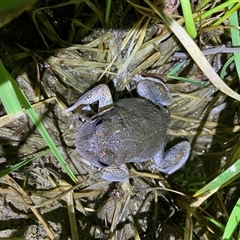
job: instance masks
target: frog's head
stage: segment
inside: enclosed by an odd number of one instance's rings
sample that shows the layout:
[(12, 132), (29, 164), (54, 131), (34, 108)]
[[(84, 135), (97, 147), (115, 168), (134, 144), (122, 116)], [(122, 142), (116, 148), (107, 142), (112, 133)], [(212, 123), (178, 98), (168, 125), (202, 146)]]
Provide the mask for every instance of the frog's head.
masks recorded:
[(111, 145), (107, 143), (105, 137), (108, 138), (107, 134), (106, 132), (106, 137), (104, 131), (98, 129), (101, 128), (101, 125), (105, 120), (101, 118), (99, 118), (92, 122), (85, 122), (80, 128), (77, 134), (76, 139), (76, 148), (79, 153), (82, 157), (84, 162), (88, 164), (89, 165), (93, 165), (99, 167), (106, 167), (111, 165), (114, 164), (114, 159), (116, 159), (116, 155), (115, 150), (111, 149)]

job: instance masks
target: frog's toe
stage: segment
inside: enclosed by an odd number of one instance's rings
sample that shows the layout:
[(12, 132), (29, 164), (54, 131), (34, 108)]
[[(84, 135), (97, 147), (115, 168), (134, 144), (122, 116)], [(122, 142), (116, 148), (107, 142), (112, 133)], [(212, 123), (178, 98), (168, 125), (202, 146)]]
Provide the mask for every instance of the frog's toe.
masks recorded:
[(180, 169), (186, 162), (189, 156), (191, 148), (190, 143), (187, 141), (182, 141), (174, 146), (168, 151), (165, 153), (164, 154), (163, 159), (158, 167), (158, 168), (160, 171), (169, 175)]
[(102, 169), (102, 174), (101, 178), (107, 180), (107, 181), (118, 182), (122, 182), (128, 179), (129, 177), (129, 172), (127, 167), (124, 163), (123, 165), (114, 165), (106, 167)]

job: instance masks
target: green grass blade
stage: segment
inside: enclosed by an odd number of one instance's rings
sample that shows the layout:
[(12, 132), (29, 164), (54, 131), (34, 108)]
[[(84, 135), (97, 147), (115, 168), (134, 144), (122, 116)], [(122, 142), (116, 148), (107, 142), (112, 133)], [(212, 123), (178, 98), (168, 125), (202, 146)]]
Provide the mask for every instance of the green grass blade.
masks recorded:
[(232, 166), (227, 169), (213, 180), (205, 186), (196, 192), (194, 195), (197, 199), (196, 201), (192, 203), (192, 207), (197, 207), (201, 205), (202, 203), (203, 202), (213, 194), (223, 187), (227, 184), (229, 184), (238, 178), (240, 174), (240, 159), (238, 159)]
[(111, 6), (112, 0), (106, 0), (106, 9), (105, 16), (105, 20), (108, 26), (109, 26), (110, 20), (110, 16)]
[(231, 57), (227, 60), (227, 63), (226, 61), (222, 68), (220, 73), (220, 77), (223, 78), (224, 78), (225, 74), (227, 69), (234, 60), (234, 57), (233, 56)]
[(44, 151), (29, 159), (24, 160), (19, 163), (15, 164), (8, 168), (4, 170), (0, 171), (0, 177), (4, 177), (3, 176), (11, 173), (17, 170), (30, 162), (35, 160), (44, 155), (51, 152), (49, 148), (48, 150)]
[[(231, 28), (231, 32), (232, 44), (233, 47), (237, 47), (240, 46), (240, 41), (239, 26), (238, 15), (238, 11), (235, 11), (229, 18), (230, 24), (231, 26), (235, 26), (237, 28)], [(237, 72), (239, 79), (240, 77), (240, 53), (236, 52), (234, 54), (234, 59)], [(240, 4), (238, 4), (238, 9), (240, 6)], [(230, 10), (232, 6), (230, 6), (229, 8)]]
[(13, 85), (16, 92), (18, 96), (19, 100), (25, 108), (28, 115), (34, 124), (37, 128), (40, 133), (47, 144), (52, 151), (55, 156), (58, 160), (61, 165), (65, 170), (71, 178), (73, 181), (77, 182), (77, 180), (76, 178), (67, 164), (61, 154), (58, 150), (54, 143), (43, 124), (39, 118), (29, 102), (25, 97), (22, 92), (18, 87), (16, 83), (12, 80)]
[[(199, 21), (211, 16), (215, 13), (223, 11), (221, 10), (227, 7), (233, 3), (233, 1), (226, 1), (205, 12), (198, 17), (195, 18), (195, 21)], [(221, 24), (217, 22), (215, 23), (214, 24), (218, 25), (216, 24)]]
[[(239, 198), (235, 206), (232, 211), (227, 223), (224, 233), (222, 240), (223, 239), (231, 239), (231, 238), (233, 234), (235, 229), (239, 226), (240, 220), (240, 200)], [(239, 235), (238, 238), (239, 240)]]
[(196, 38), (197, 34), (196, 28), (195, 26), (193, 17), (190, 2), (190, 0), (180, 0), (181, 5), (183, 13), (185, 24), (186, 30), (189, 35), (193, 38)]
[(0, 27), (6, 24), (18, 16), (23, 12), (29, 9), (35, 4), (36, 0), (0, 0), (0, 17), (1, 15), (0, 22)]
[(2, 63), (0, 59), (0, 99), (8, 115), (14, 115), (19, 113), (22, 112), (22, 108), (20, 104), (17, 96), (12, 85), (11, 81), (9, 80), (11, 77), (11, 75), (7, 72)]
[[(43, 124), (34, 110), (28, 100), (23, 93), (14, 80), (8, 72), (8, 79), (6, 80), (10, 81), (13, 88), (17, 96), (19, 101), (25, 109), (28, 115), (34, 124), (37, 128), (39, 132), (42, 136), (46, 143), (49, 147), (63, 168), (74, 182), (78, 182), (77, 178), (75, 176), (67, 164), (56, 146), (45, 128)], [(7, 72), (3, 66), (2, 62), (0, 60), (0, 68), (3, 72), (4, 70)], [(7, 77), (7, 73), (3, 73), (6, 75)]]
[(182, 62), (178, 64), (167, 74), (170, 75), (175, 75), (177, 72), (178, 71), (182, 68), (185, 63), (186, 62)]

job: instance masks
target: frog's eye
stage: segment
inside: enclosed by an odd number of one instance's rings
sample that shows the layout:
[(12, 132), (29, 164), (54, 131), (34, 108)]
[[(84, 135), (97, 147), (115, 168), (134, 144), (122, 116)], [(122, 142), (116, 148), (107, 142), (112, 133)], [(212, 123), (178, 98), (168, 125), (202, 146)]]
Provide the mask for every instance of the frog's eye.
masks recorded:
[(100, 118), (96, 120), (92, 123), (92, 127), (94, 131), (95, 130), (97, 126), (101, 124), (103, 121), (104, 120)]
[(101, 161), (100, 157), (96, 157), (98, 158), (96, 159), (99, 164), (103, 167), (108, 167), (109, 165)]

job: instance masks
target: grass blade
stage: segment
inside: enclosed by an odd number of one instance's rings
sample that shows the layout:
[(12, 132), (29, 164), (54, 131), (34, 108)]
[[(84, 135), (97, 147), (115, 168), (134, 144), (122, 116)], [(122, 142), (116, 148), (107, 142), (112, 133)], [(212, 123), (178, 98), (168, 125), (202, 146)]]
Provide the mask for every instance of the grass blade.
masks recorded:
[[(13, 89), (19, 101), (25, 109), (28, 115), (34, 124), (37, 128), (39, 132), (59, 162), (63, 168), (74, 182), (78, 182), (77, 178), (75, 176), (67, 164), (53, 141), (47, 131), (42, 122), (32, 107), (28, 100), (23, 93), (9, 73), (7, 72), (2, 63), (0, 59), (0, 67), (2, 76), (8, 77), (4, 79), (0, 79), (0, 86), (2, 85), (1, 82), (9, 81), (11, 83), (8, 83)], [(2, 96), (2, 91), (0, 88), (0, 90)], [(8, 90), (7, 93), (10, 95)]]

